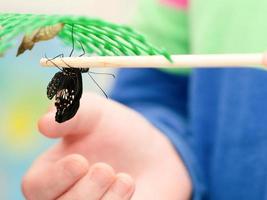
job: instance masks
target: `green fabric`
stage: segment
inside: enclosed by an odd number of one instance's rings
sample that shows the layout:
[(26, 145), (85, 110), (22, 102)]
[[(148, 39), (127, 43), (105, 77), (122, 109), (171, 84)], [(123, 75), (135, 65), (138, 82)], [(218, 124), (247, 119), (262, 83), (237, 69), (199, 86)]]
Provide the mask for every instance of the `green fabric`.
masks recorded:
[[(190, 53), (189, 48), (189, 39), (187, 18), (187, 14), (184, 10), (179, 10), (160, 4), (155, 0), (141, 0), (139, 6), (138, 11), (137, 18), (135, 18), (132, 26), (138, 31), (139, 31), (147, 37), (149, 41), (159, 47), (164, 47), (169, 53), (174, 54), (186, 54)], [(191, 71), (187, 69), (167, 69), (168, 71), (183, 74), (187, 74)]]
[(192, 53), (249, 53), (266, 51), (267, 47), (267, 1), (265, 0), (191, 0), (190, 17), (190, 29)]
[[(159, 0), (140, 0), (140, 7), (138, 10), (138, 17), (135, 24), (135, 28), (146, 34), (151, 41), (158, 46), (166, 47), (169, 52), (173, 54), (203, 54), (226, 53), (248, 53), (263, 52), (267, 50), (267, 0), (195, 0), (191, 0), (188, 11), (179, 10), (159, 3)], [(181, 70), (172, 70), (177, 73), (181, 73)]]

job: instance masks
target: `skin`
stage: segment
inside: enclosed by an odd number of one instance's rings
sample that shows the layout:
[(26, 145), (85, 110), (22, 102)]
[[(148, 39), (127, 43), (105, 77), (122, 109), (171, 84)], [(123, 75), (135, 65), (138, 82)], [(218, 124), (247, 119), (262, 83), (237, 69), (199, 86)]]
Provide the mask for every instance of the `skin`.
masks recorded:
[(140, 115), (134, 111), (113, 101), (88, 93), (83, 95), (80, 108), (78, 112), (74, 118), (62, 124), (56, 123), (54, 119), (55, 113), (54, 109), (45, 114), (39, 121), (38, 126), (41, 133), (47, 137), (52, 138), (60, 138), (59, 143), (54, 146), (38, 158), (33, 164), (24, 177), (22, 183), (22, 190), (24, 195), (27, 200), (131, 200), (146, 200), (150, 199), (157, 200), (183, 200), (190, 199), (192, 187), (188, 173), (184, 165), (179, 156), (167, 138)]

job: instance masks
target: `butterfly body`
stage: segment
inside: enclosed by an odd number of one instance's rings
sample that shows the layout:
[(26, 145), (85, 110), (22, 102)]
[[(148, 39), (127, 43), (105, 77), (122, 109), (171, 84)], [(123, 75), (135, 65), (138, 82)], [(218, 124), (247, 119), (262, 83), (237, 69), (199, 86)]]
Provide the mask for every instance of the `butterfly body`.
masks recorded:
[(56, 73), (50, 82), (47, 87), (47, 97), (51, 100), (54, 96), (55, 98), (55, 105), (57, 110), (56, 114), (55, 119), (58, 123), (61, 123), (66, 121), (74, 117), (78, 110), (80, 104), (80, 100), (82, 96), (83, 88), (82, 77), (82, 73), (87, 71), (90, 69), (85, 69), (81, 70), (80, 68), (65, 68), (61, 71)]

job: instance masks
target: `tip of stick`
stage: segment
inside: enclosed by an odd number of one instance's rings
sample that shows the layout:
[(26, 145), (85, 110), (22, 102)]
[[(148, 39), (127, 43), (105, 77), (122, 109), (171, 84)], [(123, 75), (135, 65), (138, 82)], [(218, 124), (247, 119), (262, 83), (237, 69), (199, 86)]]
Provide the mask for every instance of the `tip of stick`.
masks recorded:
[(46, 65), (47, 59), (45, 58), (41, 58), (40, 61), (40, 65), (43, 66), (48, 66)]

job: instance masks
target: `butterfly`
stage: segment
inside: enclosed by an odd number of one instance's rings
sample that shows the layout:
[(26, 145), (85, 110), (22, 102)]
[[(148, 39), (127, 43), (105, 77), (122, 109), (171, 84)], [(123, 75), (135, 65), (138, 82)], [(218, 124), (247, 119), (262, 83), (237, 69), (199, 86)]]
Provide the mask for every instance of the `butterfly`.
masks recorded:
[(46, 58), (61, 70), (56, 73), (49, 83), (47, 87), (47, 96), (51, 101), (55, 96), (55, 105), (57, 110), (56, 114), (55, 119), (58, 123), (62, 123), (74, 117), (78, 110), (79, 109), (80, 101), (83, 91), (83, 86), (82, 73), (87, 73), (93, 81), (102, 92), (108, 100), (108, 96), (92, 76), (91, 74), (100, 74), (109, 75), (115, 78), (114, 74), (106, 73), (98, 73), (90, 71), (89, 72), (89, 68), (74, 68), (69, 65), (63, 60), (62, 61), (68, 67), (61, 69), (52, 61), (54, 59), (50, 59)]
[[(55, 105), (57, 110), (56, 114), (55, 119), (58, 123), (62, 123), (74, 117), (78, 110), (80, 105), (80, 101), (83, 92), (83, 88), (82, 73), (87, 73), (97, 86), (102, 92), (107, 99), (108, 97), (105, 92), (91, 75), (92, 74), (101, 74), (110, 75), (114, 78), (116, 77), (112, 74), (106, 73), (98, 73), (89, 71), (89, 68), (75, 68), (69, 65), (63, 60), (62, 61), (67, 67), (62, 69), (57, 66), (52, 60), (58, 57), (65, 57), (61, 54), (52, 59), (48, 59), (46, 55), (44, 56), (47, 58), (47, 62), (50, 62), (61, 71), (56, 73), (49, 83), (47, 87), (47, 96), (51, 101), (55, 96)], [(73, 34), (74, 30), (74, 25), (72, 25), (72, 50), (69, 56), (70, 58), (74, 51), (74, 38)], [(81, 42), (79, 40), (83, 53), (79, 57), (85, 56), (85, 51)]]

